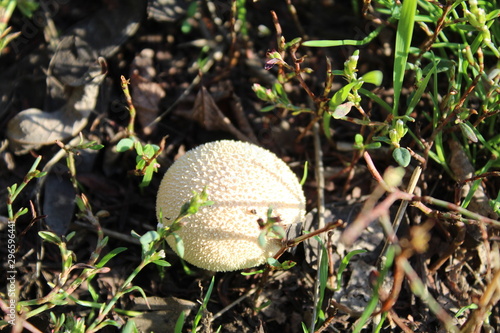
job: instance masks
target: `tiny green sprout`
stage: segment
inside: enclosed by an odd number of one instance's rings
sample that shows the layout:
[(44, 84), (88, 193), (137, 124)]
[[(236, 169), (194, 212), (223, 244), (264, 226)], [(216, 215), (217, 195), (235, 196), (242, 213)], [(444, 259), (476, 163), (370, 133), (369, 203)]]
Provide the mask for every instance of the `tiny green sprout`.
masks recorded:
[(342, 283), (342, 277), (344, 272), (352, 258), (355, 255), (367, 252), (367, 250), (363, 249), (359, 249), (351, 251), (350, 251), (342, 260), (337, 272), (336, 280), (336, 286), (334, 290), (335, 291), (336, 291), (340, 290)]
[(478, 138), (475, 133), (471, 126), (467, 123), (463, 122), (459, 122), (458, 124), (460, 129), (462, 133), (466, 138), (472, 142), (476, 143), (478, 142)]
[(381, 147), (381, 143), (379, 142), (372, 142), (368, 144), (366, 144), (365, 145), (363, 136), (361, 134), (357, 133), (354, 140), (355, 141), (353, 146), (355, 149), (362, 150), (377, 149)]
[(143, 176), (142, 180), (139, 186), (140, 188), (147, 187), (150, 183), (154, 174), (157, 170), (159, 166), (157, 159), (162, 150), (165, 138), (161, 142), (160, 146), (153, 144), (143, 144), (133, 137), (121, 139), (117, 144), (115, 149), (119, 152), (125, 152), (134, 148), (137, 154), (136, 159), (136, 168), (131, 173), (137, 176)]
[(400, 140), (400, 138), (396, 129), (391, 129), (389, 132), (389, 137), (391, 141), (392, 144), (397, 148), (401, 147), (400, 146), (399, 142)]
[(359, 50), (355, 50), (353, 54), (348, 58), (344, 64), (344, 73), (346, 77), (349, 81), (356, 78), (357, 67), (357, 63), (359, 59)]
[(253, 275), (260, 274), (265, 272), (265, 269), (263, 268), (261, 269), (260, 269), (248, 272), (241, 272), (241, 275), (248, 276)]
[(298, 37), (293, 39), (289, 42), (285, 43), (285, 49), (292, 48), (290, 47), (295, 47), (302, 42), (302, 38)]
[(273, 238), (282, 240), (286, 238), (286, 233), (283, 227), (279, 223), (282, 219), (278, 216), (272, 216), (273, 209), (270, 207), (267, 212), (267, 218), (264, 222), (260, 217), (257, 221), (259, 224), (261, 231), (258, 237), (258, 242), (261, 247), (265, 247), (268, 238)]
[(270, 257), (271, 258), (267, 258), (267, 263), (271, 266), (273, 270), (288, 270), (292, 268), (296, 265), (296, 262), (289, 260), (287, 260), (282, 263), (280, 263), (277, 259)]
[(192, 327), (192, 332), (197, 332), (197, 329), (200, 322), (207, 310), (208, 303), (210, 299), (213, 290), (215, 279), (213, 276), (210, 284), (203, 299), (203, 301), (195, 316), (193, 320)]
[(405, 126), (403, 120), (399, 119), (396, 121), (395, 128), (396, 132), (399, 138), (399, 139), (403, 138), (406, 134), (408, 130)]
[(92, 210), (92, 208), (88, 199), (83, 193), (82, 195), (78, 195), (75, 197), (75, 201), (78, 208), (81, 213), (84, 213)]
[(267, 60), (265, 65), (265, 69), (268, 70), (272, 69), (274, 66), (275, 65), (286, 65), (285, 61), (282, 58), (280, 54), (280, 53), (275, 50), (273, 50), (267, 53), (267, 55), (268, 60)]
[(192, 215), (198, 212), (200, 208), (213, 205), (213, 201), (208, 200), (208, 194), (206, 191), (206, 186), (201, 193), (196, 193), (198, 192), (193, 191), (193, 196), (189, 202), (184, 203), (181, 208), (180, 213), (178, 219), (188, 216)]
[(148, 231), (143, 235), (139, 238), (142, 248), (142, 252), (144, 258), (149, 253), (150, 253), (153, 248), (154, 243), (159, 239), (159, 234), (155, 231)]
[(455, 315), (455, 318), (459, 318), (461, 316), (468, 310), (473, 310), (478, 308), (478, 305), (474, 303), (469, 304), (459, 309)]
[(134, 147), (134, 143), (135, 141), (131, 138), (123, 138), (118, 142), (116, 146), (116, 150), (119, 152), (124, 152), (129, 150), (133, 148)]
[(368, 83), (375, 84), (373, 85), (379, 86), (382, 84), (383, 76), (383, 75), (382, 71), (378, 70), (374, 70), (366, 73), (359, 79), (362, 81)]

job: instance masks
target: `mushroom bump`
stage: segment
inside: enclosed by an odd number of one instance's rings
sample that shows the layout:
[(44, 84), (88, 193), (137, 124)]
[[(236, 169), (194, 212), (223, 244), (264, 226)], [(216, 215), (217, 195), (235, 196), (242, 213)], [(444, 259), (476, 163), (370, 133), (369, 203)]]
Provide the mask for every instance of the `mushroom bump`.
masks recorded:
[[(213, 271), (233, 271), (257, 266), (264, 263), (268, 257), (272, 257), (281, 247), (281, 240), (268, 236), (265, 246), (261, 247), (258, 240), (261, 230), (258, 220), (266, 221), (268, 209), (272, 207), (272, 217), (278, 216), (283, 226), (302, 221), (305, 213), (305, 200), (303, 191), (297, 177), (285, 163), (270, 151), (250, 143), (226, 140), (203, 144), (187, 152), (168, 169), (161, 182), (158, 193), (156, 207), (157, 216), (162, 216), (161, 223), (167, 226), (177, 217), (183, 204), (191, 199), (194, 191), (200, 193), (205, 187), (209, 200), (215, 203), (210, 206), (203, 207), (195, 214), (184, 218), (182, 228), (176, 232), (184, 243), (184, 260), (200, 268)], [(177, 253), (175, 238), (168, 235), (167, 242), (173, 250)]]

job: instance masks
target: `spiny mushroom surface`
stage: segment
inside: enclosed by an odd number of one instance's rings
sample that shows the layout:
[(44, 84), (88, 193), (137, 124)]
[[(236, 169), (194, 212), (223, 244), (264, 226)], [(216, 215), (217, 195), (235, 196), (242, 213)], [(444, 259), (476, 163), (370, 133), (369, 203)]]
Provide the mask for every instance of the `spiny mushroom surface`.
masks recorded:
[[(296, 176), (285, 163), (270, 151), (249, 143), (225, 140), (204, 144), (187, 152), (181, 157), (167, 170), (159, 188), (156, 208), (158, 216), (163, 216), (161, 223), (167, 226), (177, 217), (183, 204), (189, 201), (194, 191), (201, 193), (206, 186), (209, 200), (214, 202), (213, 206), (203, 207), (195, 214), (185, 218), (183, 227), (177, 232), (184, 244), (184, 260), (201, 268), (214, 271), (232, 271), (257, 266), (263, 263), (280, 249), (280, 240), (268, 237), (264, 248), (259, 245), (258, 238), (261, 231), (258, 220), (267, 221), (267, 210), (272, 207), (272, 216), (279, 216), (281, 224), (286, 225), (301, 221), (305, 213), (305, 198), (301, 187)], [(173, 236), (169, 236), (166, 241), (176, 252), (176, 244)]]

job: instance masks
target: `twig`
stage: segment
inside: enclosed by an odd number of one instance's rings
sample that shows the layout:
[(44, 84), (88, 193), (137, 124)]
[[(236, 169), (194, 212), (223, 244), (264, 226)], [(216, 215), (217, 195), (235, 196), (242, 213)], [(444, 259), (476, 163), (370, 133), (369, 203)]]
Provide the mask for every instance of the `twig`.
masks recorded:
[[(500, 269), (498, 269), (493, 278), (491, 282), (483, 293), (479, 300), (477, 309), (475, 309), (464, 326), (460, 330), (461, 333), (472, 332), (479, 332), (481, 329), (481, 327), (489, 315), (492, 307), (499, 302), (500, 298)], [(498, 251), (497, 253), (497, 261), (498, 259)]]
[[(110, 229), (102, 228), (102, 231), (104, 235), (129, 243), (136, 245), (141, 245), (139, 240), (138, 239), (131, 236), (127, 235), (122, 232), (117, 232)], [(74, 224), (85, 229), (93, 232), (97, 232), (95, 227), (84, 222), (76, 220)]]
[(136, 114), (136, 110), (132, 100), (128, 86), (130, 84), (130, 80), (125, 78), (123, 75), (120, 77), (121, 81), (121, 87), (126, 99), (126, 100), (129, 110), (130, 117), (129, 122), (127, 129), (129, 137), (130, 136), (134, 136), (135, 134), (134, 126), (135, 122)]
[[(402, 219), (409, 203), (409, 200), (403, 200), (400, 204), (392, 225), (393, 232), (396, 234), (399, 228)], [(419, 165), (414, 170), (414, 171), (410, 179), (409, 184), (406, 192), (412, 195), (414, 191), (420, 177), (422, 169)], [(383, 248), (378, 259), (376, 267), (379, 267), (382, 259), (386, 252), (389, 243), (393, 241), (387, 237)]]
[[(324, 194), (324, 172), (320, 137), (319, 130), (319, 124), (315, 123), (313, 127), (315, 156), (315, 170), (317, 185), (317, 198), (318, 220), (318, 229), (324, 228), (325, 224), (325, 219), (324, 215), (325, 211)], [(317, 251), (317, 274), (314, 287), (314, 304), (312, 317), (310, 327), (310, 332), (315, 332), (315, 323), (317, 312), (317, 303), (320, 297), (320, 268), (322, 253), (322, 248), (323, 242), (318, 242)]]
[[(462, 109), (462, 107), (468, 97), (473, 91), (479, 82), (482, 76), (482, 72), (476, 76), (471, 84), (467, 89), (462, 95), (459, 100), (457, 104), (454, 108), (445, 119), (443, 119), (433, 131), (427, 144), (426, 143), (426, 150), (425, 148), (424, 157), (426, 161), (430, 151), (437, 136), (444, 128), (447, 124), (451, 122), (454, 117), (459, 114)], [(481, 48), (477, 51), (480, 52)]]
[(218, 318), (226, 312), (241, 302), (252, 294), (257, 291), (257, 288), (252, 288), (246, 292), (241, 296), (237, 299), (228, 305), (212, 316), (212, 321)]

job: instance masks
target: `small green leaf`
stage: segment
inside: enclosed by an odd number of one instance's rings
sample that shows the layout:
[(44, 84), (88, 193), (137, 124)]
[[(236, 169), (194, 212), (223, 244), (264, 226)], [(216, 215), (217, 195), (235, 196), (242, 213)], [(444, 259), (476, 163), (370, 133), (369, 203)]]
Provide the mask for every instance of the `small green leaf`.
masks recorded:
[(135, 143), (134, 141), (134, 147), (136, 151), (137, 155), (141, 156), (144, 155), (144, 150), (142, 144), (140, 142), (136, 141)]
[(197, 332), (198, 325), (203, 316), (204, 313), (207, 308), (208, 303), (212, 293), (214, 285), (214, 277), (213, 276), (210, 284), (205, 295), (201, 306), (198, 310), (197, 314), (196, 314), (192, 324), (192, 332)]
[(365, 145), (365, 149), (378, 149), (380, 148), (382, 144), (379, 142), (372, 142), (372, 143)]
[(346, 100), (353, 86), (354, 87), (355, 86), (357, 82), (351, 82), (337, 91), (336, 91), (329, 102), (329, 106), (330, 110), (335, 110), (335, 108)]
[(411, 155), (409, 151), (405, 148), (399, 147), (395, 149), (394, 148), (393, 155), (392, 153), (394, 159), (399, 165), (403, 167), (407, 167), (411, 161)]
[(176, 245), (176, 249), (179, 256), (179, 257), (183, 258), (184, 256), (184, 244), (182, 238), (176, 233), (172, 233), (172, 235), (175, 239)]
[(329, 139), (331, 139), (330, 124), (332, 116), (331, 115), (329, 112), (324, 112), (323, 117), (323, 128), (325, 136)]
[(284, 261), (281, 265), (281, 268), (285, 270), (287, 270), (295, 266), (296, 266), (296, 262), (289, 260)]
[(18, 187), (18, 184), (15, 183), (9, 187), (7, 187), (7, 189), (10, 195), (14, 194), (16, 191)]
[(139, 186), (140, 188), (147, 187), (150, 183), (153, 177), (154, 172), (156, 171), (156, 167), (152, 164), (147, 167), (143, 176), (143, 178)]
[(259, 269), (261, 270), (258, 270), (250, 272), (241, 272), (241, 275), (247, 276), (259, 274), (264, 272), (264, 269)]
[(137, 333), (139, 332), (134, 321), (132, 320), (128, 320), (127, 322), (121, 330), (120, 332), (123, 333)]
[(75, 236), (76, 232), (74, 231), (72, 232), (71, 232), (67, 235), (65, 236), (66, 242), (68, 242)]
[(285, 45), (285, 49), (286, 49), (296, 44), (301, 42), (302, 40), (302, 38), (298, 37), (296, 38), (295, 38), (289, 42), (288, 41)]
[(275, 106), (274, 105), (270, 105), (265, 107), (264, 107), (260, 109), (260, 112), (267, 112), (271, 111), (275, 109)]
[(355, 255), (367, 252), (367, 250), (363, 249), (358, 249), (350, 252), (343, 258), (337, 272), (337, 284), (335, 290), (336, 291), (340, 289), (342, 280), (342, 276), (344, 272), (352, 257)]
[(155, 231), (149, 231), (144, 234), (144, 235), (140, 237), (140, 242), (144, 247), (145, 245), (147, 246), (151, 243), (159, 239), (159, 236), (157, 232)]
[(127, 250), (127, 248), (125, 247), (119, 247), (114, 249), (108, 253), (100, 260), (98, 264), (94, 265), (98, 268), (100, 268), (105, 267), (103, 266), (107, 264), (107, 262), (120, 253)]
[(383, 74), (382, 71), (378, 70), (376, 70), (368, 72), (359, 79), (365, 82), (373, 84), (377, 86), (380, 86), (382, 82), (383, 78)]
[(310, 40), (303, 43), (302, 44), (302, 45), (310, 47), (329, 47), (340, 46), (345, 44), (344, 41), (340, 40)]
[(455, 314), (455, 318), (457, 318), (461, 316), (465, 311), (470, 310), (477, 309), (478, 307), (478, 305), (474, 303), (469, 304), (459, 309), (459, 311)]
[(281, 266), (278, 260), (272, 257), (268, 257), (267, 259), (267, 263), (271, 266), (279, 268)]
[(266, 235), (265, 236), (265, 231), (264, 231), (260, 233), (258, 237), (258, 242), (260, 247), (264, 248), (267, 242)]
[(460, 122), (459, 125), (463, 135), (468, 139), (473, 142), (476, 143), (478, 142), (478, 139), (472, 128), (466, 123), (464, 123)]
[(132, 286), (132, 287), (125, 290), (124, 293), (129, 293), (134, 291), (138, 291), (144, 299), (147, 299), (147, 297), (144, 291), (141, 287), (137, 286)]
[(18, 9), (22, 12), (22, 14), (29, 18), (31, 18), (34, 12), (39, 8), (39, 4), (35, 1), (31, 0), (25, 0), (23, 1), (17, 1), (17, 5)]
[(62, 243), (62, 241), (59, 236), (58, 237), (55, 233), (47, 231), (39, 231), (38, 234), (42, 239), (48, 242), (58, 245)]
[(426, 76), (428, 73), (435, 70), (437, 74), (438, 73), (445, 72), (452, 70), (456, 65), (456, 63), (450, 60), (442, 59), (440, 59), (436, 62), (432, 62), (425, 66), (422, 70), (422, 75)]
[(306, 161), (304, 165), (304, 170), (302, 178), (300, 182), (300, 184), (302, 187), (305, 183), (307, 179), (308, 173), (308, 161)]
[(356, 146), (363, 147), (364, 143), (364, 139), (362, 135), (358, 133), (359, 134), (356, 134), (354, 139), (355, 143)]
[(390, 145), (391, 143), (390, 139), (386, 137), (376, 136), (378, 137), (373, 137), (373, 140), (379, 142), (383, 142)]
[(182, 310), (176, 322), (174, 330), (174, 333), (182, 333), (182, 329), (184, 325), (185, 321), (185, 312), (183, 311)]
[(129, 138), (124, 138), (119, 141), (116, 146), (116, 150), (119, 152), (124, 152), (130, 150), (134, 145), (134, 140), (133, 140)]
[(159, 266), (164, 267), (170, 267), (171, 265), (170, 263), (164, 260), (159, 259), (151, 262)]
[(279, 96), (286, 96), (286, 94), (283, 85), (282, 85), (279, 83), (275, 83), (272, 88), (273, 91)]
[(142, 236), (139, 234), (134, 230), (131, 231), (131, 236), (135, 238), (140, 239)]
[(105, 147), (103, 146), (105, 145), (99, 144), (96, 141), (92, 141), (82, 145), (83, 150), (84, 149), (99, 150)]
[(284, 228), (281, 226), (276, 224), (271, 226), (271, 230), (278, 236), (281, 238), (279, 239), (283, 239), (287, 236), (286, 235)]

